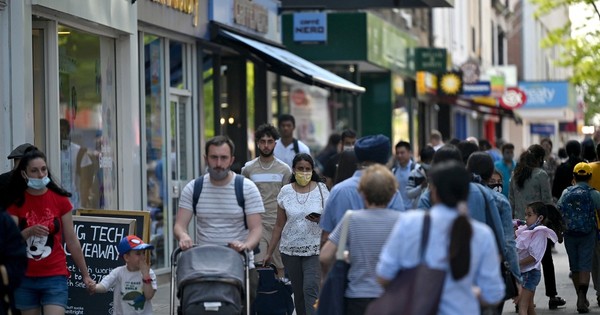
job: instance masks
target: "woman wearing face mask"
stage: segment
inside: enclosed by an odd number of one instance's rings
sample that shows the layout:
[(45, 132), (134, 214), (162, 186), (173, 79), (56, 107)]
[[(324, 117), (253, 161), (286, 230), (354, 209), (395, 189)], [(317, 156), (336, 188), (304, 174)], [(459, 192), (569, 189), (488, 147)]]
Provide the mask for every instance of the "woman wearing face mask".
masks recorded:
[(319, 226), (320, 215), (330, 193), (321, 179), (314, 170), (314, 162), (310, 155), (303, 153), (298, 153), (294, 158), (292, 164), (293, 175), (290, 184), (283, 186), (277, 198), (278, 209), (276, 222), (264, 261), (267, 265), (276, 246), (279, 246), (283, 263), (289, 275), (294, 296), (296, 315), (315, 314), (314, 305), (319, 293), (320, 277), (320, 270), (319, 259), (321, 230)]
[[(500, 173), (494, 167), (494, 163), (490, 155), (485, 152), (475, 152), (469, 158), (467, 162), (467, 170), (480, 177), (482, 186), (492, 190), (492, 195), (499, 212), (502, 223), (502, 227), (504, 232), (504, 239), (505, 245), (503, 254), (510, 266), (510, 271), (520, 283), (521, 281), (521, 272), (519, 268), (519, 263), (517, 254), (516, 245), (513, 229), (512, 212), (510, 205), (507, 199), (501, 192), (503, 183)], [(499, 313), (502, 313), (503, 307), (503, 302), (499, 308)]]
[(19, 227), (22, 235), (27, 243), (27, 255), (29, 259), (26, 274), (21, 285), (15, 292), (15, 303), (17, 308), (21, 310), (23, 315), (34, 315), (42, 313), (49, 315), (61, 315), (65, 313), (68, 299), (68, 290), (67, 281), (70, 275), (66, 265), (66, 256), (62, 246), (65, 242), (72, 257), (82, 276), (83, 284), (89, 288), (96, 284), (90, 277), (79, 241), (74, 233), (72, 214), (73, 207), (69, 200), (71, 194), (63, 189), (54, 182), (47, 167), (44, 153), (33, 147), (26, 151), (17, 168), (12, 174), (8, 190), (7, 210)]

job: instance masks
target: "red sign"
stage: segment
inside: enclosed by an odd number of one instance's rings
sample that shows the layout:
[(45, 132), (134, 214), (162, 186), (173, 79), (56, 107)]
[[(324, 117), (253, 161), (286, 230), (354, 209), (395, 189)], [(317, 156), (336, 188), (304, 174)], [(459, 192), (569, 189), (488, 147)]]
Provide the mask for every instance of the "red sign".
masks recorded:
[(499, 101), (501, 107), (511, 110), (520, 108), (524, 105), (527, 99), (526, 95), (523, 91), (518, 88), (514, 87), (509, 87), (502, 96)]

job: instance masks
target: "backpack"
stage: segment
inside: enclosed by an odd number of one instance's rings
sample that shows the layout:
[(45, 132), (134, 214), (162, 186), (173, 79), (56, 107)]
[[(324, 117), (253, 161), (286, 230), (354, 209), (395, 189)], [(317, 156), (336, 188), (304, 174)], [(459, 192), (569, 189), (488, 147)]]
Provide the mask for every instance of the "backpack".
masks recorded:
[[(245, 200), (243, 190), (243, 183), (245, 177), (239, 174), (235, 174), (234, 184), (237, 203), (242, 208), (243, 214), (244, 225), (245, 229), (248, 229), (246, 214), (245, 209)], [(196, 208), (199, 198), (201, 192), (203, 187), (204, 176), (199, 177), (194, 180), (193, 198), (192, 204), (193, 208), (193, 214), (196, 215)], [(255, 249), (254, 247), (254, 254), (258, 254), (260, 251), (258, 243)]]
[(586, 234), (592, 232), (596, 227), (595, 207), (591, 195), (591, 191), (595, 189), (590, 187), (577, 185), (566, 188), (568, 189), (563, 196), (561, 201), (558, 206), (560, 210), (566, 229), (566, 234)]
[[(236, 197), (238, 205), (242, 208), (244, 220), (245, 229), (248, 229), (246, 218), (245, 207), (245, 201), (243, 191), (243, 186), (244, 176), (235, 173), (235, 180), (234, 184)], [(193, 214), (196, 215), (196, 208), (203, 186), (204, 176), (196, 178), (194, 182), (193, 197)]]
[(300, 152), (299, 148), (299, 144), (297, 139), (295, 137), (293, 140), (293, 149), (296, 155), (297, 154)]

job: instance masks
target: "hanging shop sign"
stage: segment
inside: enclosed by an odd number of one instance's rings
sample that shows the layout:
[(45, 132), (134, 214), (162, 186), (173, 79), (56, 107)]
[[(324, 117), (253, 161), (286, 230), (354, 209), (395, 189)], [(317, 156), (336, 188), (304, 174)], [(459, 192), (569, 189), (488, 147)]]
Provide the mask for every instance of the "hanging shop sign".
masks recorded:
[(294, 13), (293, 18), (293, 39), (295, 42), (310, 43), (327, 43), (327, 13), (307, 13), (301, 12), (299, 13)]
[(409, 58), (411, 67), (415, 71), (425, 71), (429, 72), (438, 73), (445, 72), (447, 68), (447, 49), (433, 48), (418, 47), (416, 48), (409, 48)]
[(512, 88), (507, 88), (505, 92), (499, 100), (500, 104), (503, 108), (511, 110), (520, 108), (527, 102), (527, 97), (525, 93), (521, 89), (514, 87), (510, 87)]
[(416, 89), (418, 95), (436, 95), (438, 88), (438, 80), (437, 76), (431, 73), (423, 71), (416, 72)]
[(479, 63), (475, 61), (471, 60), (462, 64), (460, 68), (463, 74), (463, 83), (466, 84), (473, 84), (479, 81), (480, 77), (480, 72)]
[(439, 74), (438, 95), (447, 96), (456, 96), (462, 94), (463, 90), (462, 73), (459, 71), (450, 71), (452, 72), (447, 72), (440, 75)]

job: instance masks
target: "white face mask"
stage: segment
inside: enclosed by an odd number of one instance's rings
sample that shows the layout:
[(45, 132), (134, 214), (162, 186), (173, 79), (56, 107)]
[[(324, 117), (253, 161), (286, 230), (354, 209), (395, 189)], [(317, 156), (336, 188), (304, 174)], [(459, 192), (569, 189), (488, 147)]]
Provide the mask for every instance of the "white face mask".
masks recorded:
[(354, 146), (352, 145), (346, 145), (344, 146), (343, 147), (343, 151), (353, 150), (354, 148)]

